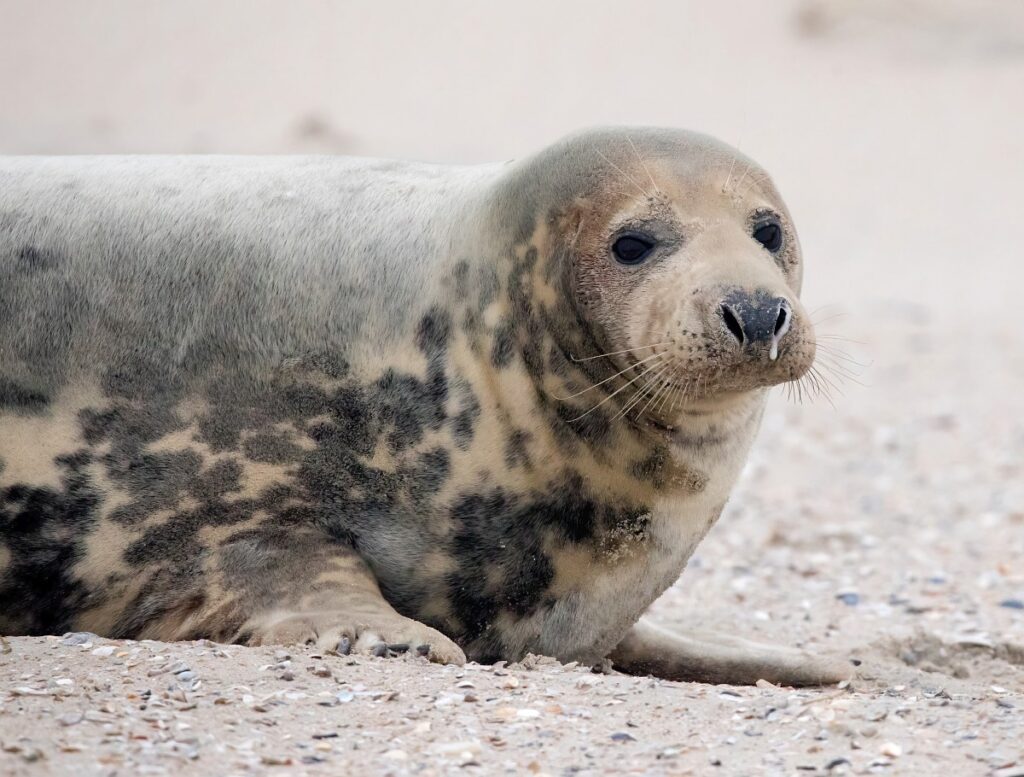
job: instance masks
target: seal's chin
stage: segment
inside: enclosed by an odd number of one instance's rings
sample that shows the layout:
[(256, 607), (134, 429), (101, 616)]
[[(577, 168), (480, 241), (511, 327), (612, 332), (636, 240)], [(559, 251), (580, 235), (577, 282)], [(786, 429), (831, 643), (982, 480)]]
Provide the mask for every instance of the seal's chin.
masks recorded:
[(654, 415), (647, 419), (652, 427), (667, 432), (673, 432), (694, 419), (707, 419), (718, 415), (730, 413), (750, 400), (755, 390), (745, 391), (723, 391), (692, 398), (670, 412), (658, 415)]

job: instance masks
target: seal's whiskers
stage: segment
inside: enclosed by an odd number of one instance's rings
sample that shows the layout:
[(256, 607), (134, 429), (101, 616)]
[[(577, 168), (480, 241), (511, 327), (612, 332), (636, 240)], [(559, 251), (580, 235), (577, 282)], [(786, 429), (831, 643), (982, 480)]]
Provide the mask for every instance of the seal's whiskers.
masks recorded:
[(817, 350), (815, 362), (841, 382), (849, 381), (861, 386), (865, 385), (860, 379), (863, 370), (867, 368), (869, 364), (857, 360), (846, 351), (832, 343), (820, 341), (822, 337), (829, 339), (829, 335), (818, 335)]
[(654, 192), (659, 192), (660, 190), (644, 160), (629, 135), (627, 135), (626, 139), (637, 158), (641, 166), (651, 182)]
[(653, 377), (645, 380), (635, 393), (625, 401), (620, 409), (612, 418), (613, 421), (623, 416), (639, 401), (643, 398), (650, 389), (653, 380), (656, 380), (661, 371), (659, 370)]
[(722, 191), (724, 193), (728, 193), (729, 187), (730, 182), (734, 171), (736, 166), (737, 158), (734, 157), (731, 164), (728, 176), (723, 186)]
[(675, 385), (672, 380), (673, 374), (671, 370), (666, 377), (660, 390), (661, 399), (653, 406), (652, 411), (655, 413), (659, 413), (665, 408), (666, 404), (671, 397), (675, 389)]
[(691, 384), (688, 381), (680, 385), (680, 389), (677, 394), (675, 399), (673, 401), (670, 412), (674, 413), (676, 410), (684, 404)]
[(813, 365), (809, 370), (808, 375), (813, 376), (815, 390), (817, 396), (822, 397), (835, 409), (836, 407), (832, 395), (833, 390), (843, 396), (842, 391), (818, 370)]
[(828, 355), (858, 368), (866, 368), (869, 364), (858, 361), (846, 351), (831, 343), (821, 343), (818, 337), (817, 348)]
[(617, 165), (608, 158), (604, 153), (597, 149), (599, 156), (626, 179), (639, 189), (642, 194), (649, 199), (652, 197), (651, 193), (647, 192), (635, 179), (630, 176)]
[[(613, 420), (624, 416), (631, 410), (647, 397), (657, 384), (662, 375), (670, 369), (671, 364), (666, 364), (651, 378), (646, 381), (641, 389), (628, 401), (623, 406), (617, 414), (613, 418)], [(642, 415), (643, 410), (638, 416)]]
[(847, 343), (864, 346), (867, 344), (862, 341), (836, 334), (819, 334), (814, 338), (817, 340), (828, 340)]
[(751, 172), (751, 165), (747, 165), (743, 167), (743, 174), (737, 178), (735, 183), (732, 186), (732, 190), (734, 191), (739, 188), (739, 184), (743, 182), (743, 178), (745, 178), (747, 173)]
[(633, 378), (618, 389), (610, 394), (601, 401), (582, 414), (570, 420), (570, 422), (575, 422), (580, 420), (587, 415), (602, 406), (631, 385), (644, 377), (661, 364), (660, 360), (650, 365), (646, 366), (643, 372)]
[(637, 414), (638, 419), (644, 416), (659, 397), (665, 385), (664, 379), (648, 397), (647, 401)]
[(760, 184), (762, 185), (770, 181), (770, 177), (763, 173), (756, 173), (751, 176), (750, 182), (743, 192), (741, 192), (739, 196), (744, 197), (754, 187)]
[(851, 368), (842, 362), (834, 360), (836, 359), (828, 354), (819, 354), (815, 362), (828, 371), (840, 381), (849, 381), (864, 386), (865, 384), (859, 380), (859, 375)]
[(670, 345), (670, 341), (666, 341), (623, 350), (604, 353), (593, 356), (582, 358), (577, 358), (570, 355), (571, 360), (576, 363), (580, 363), (610, 356), (625, 354), (648, 348), (653, 348), (665, 345)]
[(652, 409), (656, 413), (661, 412), (665, 407), (667, 402), (671, 397), (674, 389), (674, 385), (671, 379), (671, 375), (667, 378), (666, 378), (664, 391), (662, 393), (662, 398), (658, 404)]
[(562, 397), (555, 396), (555, 400), (564, 401), (579, 396), (613, 380), (617, 377), (642, 364), (660, 356), (662, 354), (656, 353), (630, 365), (616, 373), (575, 393)]

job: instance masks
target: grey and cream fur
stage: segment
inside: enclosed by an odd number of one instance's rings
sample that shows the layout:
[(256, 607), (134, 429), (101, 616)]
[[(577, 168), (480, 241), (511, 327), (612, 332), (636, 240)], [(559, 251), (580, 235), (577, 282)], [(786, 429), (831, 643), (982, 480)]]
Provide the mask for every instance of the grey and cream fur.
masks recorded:
[[(800, 378), (814, 359), (814, 333), (798, 300), (803, 262), (790, 218), (768, 177), (750, 161), (708, 137), (674, 130), (610, 129), (578, 134), (518, 163), (462, 168), (327, 157), (265, 158), (195, 157), (6, 158), (0, 166), (0, 634), (40, 634), (82, 629), (117, 638), (210, 639), (258, 644), (295, 641), (372, 651), (379, 643), (414, 646), (438, 661), (517, 659), (529, 651), (593, 663), (608, 657), (625, 670), (704, 679), (822, 682), (844, 676), (843, 665), (724, 637), (671, 635), (637, 619), (674, 580), (724, 506), (757, 429), (768, 386)], [(615, 261), (612, 244), (622, 234), (642, 234), (653, 245), (648, 259), (636, 265)], [(767, 213), (781, 229), (781, 248), (773, 254), (750, 235)], [(764, 300), (773, 300), (774, 331), (755, 331)]]

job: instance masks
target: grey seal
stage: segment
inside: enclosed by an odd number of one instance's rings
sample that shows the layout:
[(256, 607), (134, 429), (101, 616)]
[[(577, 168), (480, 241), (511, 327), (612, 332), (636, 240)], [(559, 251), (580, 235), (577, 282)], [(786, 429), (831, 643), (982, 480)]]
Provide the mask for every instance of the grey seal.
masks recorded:
[(344, 158), (133, 157), (5, 158), (0, 165), (0, 630), (13, 635), (87, 631), (116, 638), (209, 639), (250, 644), (310, 642), (331, 650), (416, 651), (442, 662), (516, 660), (530, 652), (681, 679), (823, 683), (846, 677), (846, 663), (712, 633), (671, 634), (640, 617), (675, 579), (726, 503), (757, 430), (769, 387), (801, 378), (815, 358), (814, 330), (799, 300), (804, 261), (790, 215), (767, 174), (735, 150), (709, 137), (673, 129), (588, 130), (509, 164), (455, 167)]

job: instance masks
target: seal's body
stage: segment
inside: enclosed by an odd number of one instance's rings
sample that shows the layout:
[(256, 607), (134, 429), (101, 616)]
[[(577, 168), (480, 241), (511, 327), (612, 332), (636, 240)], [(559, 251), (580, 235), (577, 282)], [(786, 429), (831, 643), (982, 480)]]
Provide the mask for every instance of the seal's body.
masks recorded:
[(325, 647), (409, 644), (443, 661), (517, 659), (529, 651), (589, 662), (610, 656), (626, 669), (743, 680), (762, 676), (813, 682), (836, 675), (835, 665), (798, 666), (796, 652), (710, 654), (716, 640), (695, 643), (631, 626), (674, 579), (725, 503), (758, 425), (767, 385), (800, 377), (814, 358), (813, 334), (798, 301), (801, 257), (788, 217), (768, 178), (728, 148), (701, 136), (665, 130), (605, 130), (578, 135), (518, 164), (463, 168), (327, 158), (12, 158), (0, 164), (0, 632), (31, 634), (86, 630), (113, 637), (273, 642), (315, 641)]

